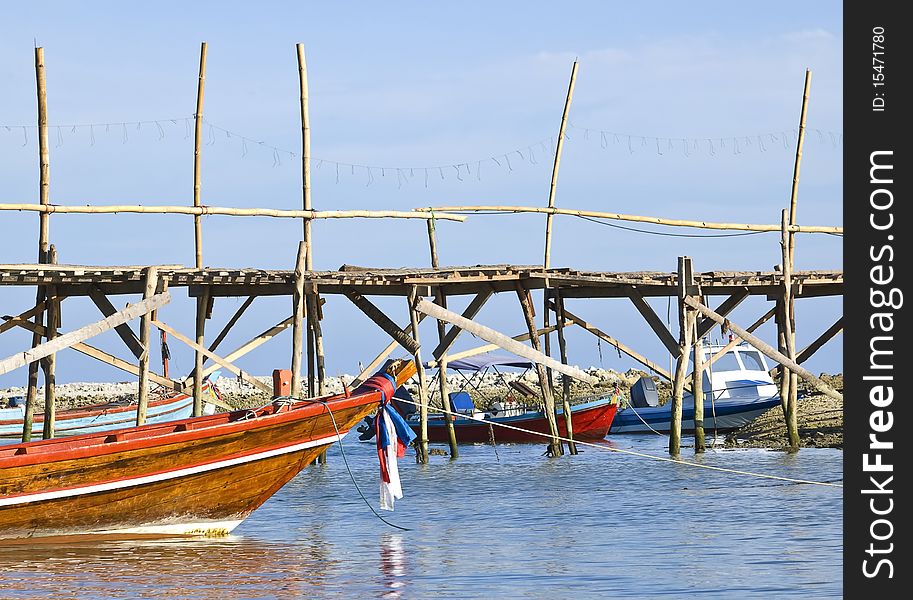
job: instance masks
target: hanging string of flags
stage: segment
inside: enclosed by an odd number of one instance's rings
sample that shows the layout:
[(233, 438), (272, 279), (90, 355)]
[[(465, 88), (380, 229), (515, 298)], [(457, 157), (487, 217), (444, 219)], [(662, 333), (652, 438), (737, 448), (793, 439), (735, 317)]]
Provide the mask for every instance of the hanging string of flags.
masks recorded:
[[(384, 166), (333, 160), (312, 155), (312, 163), (317, 171), (328, 171), (338, 185), (343, 178), (362, 182), (367, 188), (384, 179), (395, 180), (398, 188), (416, 181), (426, 188), (436, 181), (454, 181), (481, 180), (483, 171), (492, 170), (510, 173), (520, 166), (550, 165), (554, 155), (556, 138), (552, 136), (509, 151), (471, 160), (445, 164), (412, 166)], [(797, 132), (789, 130), (735, 136), (691, 137), (651, 136), (578, 126), (569, 122), (565, 138), (567, 142), (594, 145), (598, 143), (601, 150), (617, 149), (632, 155), (682, 156), (688, 158), (698, 155), (716, 157), (726, 153), (737, 156), (749, 151), (766, 152), (773, 148), (790, 149), (795, 146)], [(145, 131), (158, 140), (177, 134), (188, 140), (193, 136), (193, 116), (186, 117), (133, 121), (48, 125), (54, 147), (63, 146), (66, 137), (78, 136), (90, 146), (95, 146), (98, 136), (116, 136), (123, 145)], [(245, 159), (253, 149), (271, 157), (273, 167), (280, 167), (300, 158), (300, 152), (282, 148), (257, 138), (246, 136), (204, 119), (206, 145), (213, 146), (221, 136), (237, 144), (240, 158)], [(8, 134), (11, 139), (20, 138), (19, 146), (26, 147), (36, 141), (36, 125), (0, 125), (0, 134)], [(810, 139), (835, 149), (843, 143), (843, 133), (809, 127)]]

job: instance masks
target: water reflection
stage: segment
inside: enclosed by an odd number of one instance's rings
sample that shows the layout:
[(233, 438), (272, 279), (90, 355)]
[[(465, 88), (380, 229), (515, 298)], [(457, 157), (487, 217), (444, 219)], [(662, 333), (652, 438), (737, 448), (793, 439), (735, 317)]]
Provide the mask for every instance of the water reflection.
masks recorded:
[(124, 541), (62, 545), (45, 544), (0, 548), (0, 597), (109, 598), (166, 597), (229, 600), (266, 597), (295, 598), (313, 594), (326, 583), (328, 569), (333, 568), (318, 551), (309, 553), (306, 542), (291, 546), (232, 536), (220, 539), (133, 541)]
[(406, 555), (402, 534), (385, 534), (381, 537), (380, 552), (380, 568), (381, 580), (385, 590), (380, 597), (394, 599), (402, 597), (406, 584), (407, 577), (406, 562)]

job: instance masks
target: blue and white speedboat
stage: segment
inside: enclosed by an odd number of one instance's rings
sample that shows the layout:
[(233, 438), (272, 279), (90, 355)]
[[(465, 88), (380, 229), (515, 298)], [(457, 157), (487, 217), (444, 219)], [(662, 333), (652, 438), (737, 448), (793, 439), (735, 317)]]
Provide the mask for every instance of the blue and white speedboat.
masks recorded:
[[(766, 411), (781, 404), (778, 388), (769, 374), (769, 368), (763, 355), (753, 348), (743, 343), (724, 353), (703, 375), (704, 404), (703, 425), (706, 432), (725, 432), (739, 428)], [(670, 432), (671, 427), (671, 402), (659, 406), (649, 401), (619, 409), (610, 428), (609, 434), (626, 433)], [(694, 432), (694, 398), (689, 392), (683, 396), (682, 432)], [(709, 345), (704, 347), (704, 362), (722, 349), (722, 345)]]

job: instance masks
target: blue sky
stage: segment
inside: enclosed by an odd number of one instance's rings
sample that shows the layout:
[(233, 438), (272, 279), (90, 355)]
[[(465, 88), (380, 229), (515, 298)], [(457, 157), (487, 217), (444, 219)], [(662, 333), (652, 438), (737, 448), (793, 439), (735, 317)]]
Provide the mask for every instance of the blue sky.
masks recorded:
[[(798, 209), (800, 223), (840, 225), (842, 206), (842, 9), (839, 3), (609, 2), (399, 3), (157, 3), (153, 5), (43, 3), (40, 8), (9, 5), (0, 24), (0, 179), (6, 202), (37, 202), (37, 149), (35, 123), (34, 41), (46, 48), (51, 129), (51, 201), (55, 203), (191, 204), (193, 145), (186, 126), (194, 110), (200, 41), (209, 43), (202, 172), (204, 204), (300, 208), (300, 143), (295, 42), (306, 44), (311, 98), (314, 207), (398, 209), (447, 204), (546, 204), (553, 146), (572, 62), (581, 61), (557, 195), (557, 206), (716, 221), (774, 223), (788, 203), (795, 143), (783, 134), (796, 130), (805, 68), (814, 71)], [(595, 270), (674, 270), (677, 255), (691, 255), (698, 270), (768, 270), (780, 260), (777, 234), (701, 239), (648, 235), (569, 218), (556, 219), (552, 265)], [(50, 225), (62, 262), (93, 264), (193, 263), (191, 217), (56, 215)], [(422, 222), (315, 222), (315, 266), (334, 270), (344, 263), (378, 266), (426, 266), (429, 260)], [(446, 264), (539, 263), (542, 259), (544, 216), (472, 216), (465, 224), (439, 224), (441, 260)], [(207, 265), (291, 268), (301, 225), (289, 220), (204, 218), (204, 260)], [(329, 298), (324, 326), (330, 373), (353, 372), (387, 343), (382, 334), (343, 299)], [(663, 364), (662, 347), (626, 301), (599, 300), (568, 307)], [(0, 263), (33, 262), (37, 235), (36, 214), (0, 214)], [(808, 234), (797, 241), (797, 268), (841, 268), (841, 238)], [(802, 347), (833, 322), (842, 310), (839, 298), (798, 302), (798, 345)], [(289, 300), (275, 298), (257, 302), (222, 349), (229, 349), (288, 315)], [(624, 369), (632, 365), (579, 331), (570, 337), (571, 362)], [(68, 352), (59, 361), (59, 380), (124, 380), (127, 376)], [(291, 338), (285, 334), (240, 362), (244, 369), (263, 374), (287, 365)], [(524, 329), (514, 296), (502, 295), (478, 319), (512, 335)], [(192, 305), (179, 289), (174, 303), (160, 315), (183, 332), (192, 332)], [(75, 298), (64, 303), (64, 331), (96, 319), (93, 305)], [(808, 363), (812, 371), (842, 371), (839, 338)], [(2, 289), (4, 313), (27, 310), (35, 291)], [(735, 312), (732, 320), (747, 325), (767, 309), (763, 299), (752, 299)], [(0, 338), (0, 355), (8, 355), (28, 344), (28, 336), (10, 331)], [(217, 331), (241, 300), (218, 301), (209, 331)], [(407, 320), (405, 299), (378, 300), (400, 323)], [(192, 367), (192, 355), (172, 343), (177, 371)], [(97, 345), (123, 355), (116, 335), (98, 337)], [(0, 387), (23, 384), (24, 371), (0, 376)], [(665, 300), (652, 304), (665, 319)], [(433, 326), (421, 335), (433, 340)], [(772, 326), (760, 331), (772, 340)]]

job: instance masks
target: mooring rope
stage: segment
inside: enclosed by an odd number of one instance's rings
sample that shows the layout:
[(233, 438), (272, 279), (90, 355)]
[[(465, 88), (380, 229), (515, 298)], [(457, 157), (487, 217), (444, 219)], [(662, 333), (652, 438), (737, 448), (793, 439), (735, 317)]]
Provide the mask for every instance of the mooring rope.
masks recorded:
[[(781, 481), (797, 484), (815, 485), (829, 487), (843, 488), (842, 483), (825, 482), (787, 477), (701, 464), (685, 460), (668, 457), (663, 457), (635, 451), (618, 448), (557, 436), (559, 440), (566, 442), (573, 442), (579, 446), (584, 446), (607, 451), (619, 453), (665, 462), (716, 471)], [(489, 420), (477, 418), (470, 415), (461, 415), (461, 418), (472, 420), (550, 439), (551, 435)], [(419, 407), (417, 402), (401, 400)], [(444, 412), (431, 406), (427, 408), (440, 412)]]
[(327, 403), (317, 398), (292, 398), (295, 400), (305, 402), (314, 402), (323, 405), (330, 417), (335, 431), (337, 435), (339, 449), (348, 473), (354, 486), (361, 498), (375, 516), (381, 521), (387, 525), (396, 529), (404, 531), (411, 531), (411, 529), (392, 523), (379, 514), (370, 503), (360, 488), (348, 463), (342, 440), (343, 436), (340, 433), (332, 410)]

